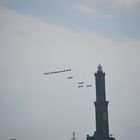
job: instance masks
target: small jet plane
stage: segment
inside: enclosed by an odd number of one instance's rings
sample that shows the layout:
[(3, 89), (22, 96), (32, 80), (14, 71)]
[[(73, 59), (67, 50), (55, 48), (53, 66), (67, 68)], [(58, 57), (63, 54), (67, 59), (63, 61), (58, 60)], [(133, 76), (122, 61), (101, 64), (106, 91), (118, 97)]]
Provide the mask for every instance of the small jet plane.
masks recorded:
[(46, 75), (51, 74), (48, 72), (46, 73), (43, 74)]
[(66, 69), (66, 72), (71, 71), (71, 67), (70, 69)]
[(90, 85), (87, 85), (87, 87), (92, 87), (91, 83)]
[(71, 77), (68, 77), (68, 79), (73, 79), (73, 76), (69, 76)]
[(83, 81), (78, 83), (80, 85), (85, 83)]
[(82, 88), (83, 86), (84, 85), (80, 85), (79, 87), (78, 85), (78, 88)]

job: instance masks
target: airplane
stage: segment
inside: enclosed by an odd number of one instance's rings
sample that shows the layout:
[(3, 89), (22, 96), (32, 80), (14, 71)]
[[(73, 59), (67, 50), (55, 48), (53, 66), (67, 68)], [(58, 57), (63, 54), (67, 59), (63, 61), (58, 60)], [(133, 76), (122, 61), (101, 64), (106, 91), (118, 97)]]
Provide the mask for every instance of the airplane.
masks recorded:
[(48, 72), (46, 73), (43, 74), (46, 75), (51, 74)]
[(80, 85), (85, 83), (83, 81), (78, 83)]
[(71, 67), (70, 69), (66, 69), (66, 72), (71, 71)]
[(78, 85), (78, 88), (82, 88), (83, 86), (84, 85), (80, 85), (79, 87)]
[(73, 76), (69, 76), (71, 77), (68, 77), (68, 79), (73, 79)]
[(87, 87), (92, 87), (91, 83), (90, 85), (87, 85)]

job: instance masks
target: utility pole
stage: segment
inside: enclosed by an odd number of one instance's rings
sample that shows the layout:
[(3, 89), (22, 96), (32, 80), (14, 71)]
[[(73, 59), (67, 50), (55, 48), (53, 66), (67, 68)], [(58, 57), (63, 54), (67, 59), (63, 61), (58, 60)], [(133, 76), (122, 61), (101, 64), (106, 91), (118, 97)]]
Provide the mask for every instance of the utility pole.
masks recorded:
[(71, 140), (76, 140), (75, 136), (75, 132), (73, 132), (73, 138), (72, 136)]

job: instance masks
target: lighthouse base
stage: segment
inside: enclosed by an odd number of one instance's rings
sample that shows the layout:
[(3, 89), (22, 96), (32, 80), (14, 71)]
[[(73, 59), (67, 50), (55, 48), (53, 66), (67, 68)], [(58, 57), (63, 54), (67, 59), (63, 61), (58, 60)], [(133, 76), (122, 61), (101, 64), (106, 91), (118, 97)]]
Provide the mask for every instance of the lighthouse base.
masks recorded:
[(95, 131), (94, 135), (92, 136), (87, 135), (87, 140), (115, 140), (115, 138), (113, 137), (104, 138), (102, 134), (102, 133)]

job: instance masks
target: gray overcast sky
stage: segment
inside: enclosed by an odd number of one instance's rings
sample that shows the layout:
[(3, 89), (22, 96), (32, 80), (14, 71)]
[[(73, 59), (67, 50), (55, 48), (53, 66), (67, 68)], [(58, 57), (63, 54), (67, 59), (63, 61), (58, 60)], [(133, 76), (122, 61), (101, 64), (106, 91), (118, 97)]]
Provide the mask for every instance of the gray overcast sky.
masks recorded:
[[(94, 74), (97, 70), (99, 62), (103, 67), (103, 69), (106, 73), (106, 92), (109, 103), (109, 119), (110, 133), (120, 140), (125, 140), (140, 139), (140, 113), (139, 109), (140, 103), (140, 54), (140, 36), (139, 27), (140, 23), (139, 6), (139, 0), (123, 0), (125, 1), (117, 0), (112, 1), (108, 0), (100, 2), (96, 0), (87, 2), (85, 0), (67, 1), (62, 0), (58, 1), (54, 0), (50, 1), (38, 1), (8, 0), (4, 1), (0, 0), (0, 115), (0, 140), (6, 140), (13, 138), (20, 140), (46, 140), (50, 139), (65, 140), (70, 140), (73, 130), (76, 134), (77, 140), (86, 140), (86, 134), (93, 135), (95, 128), (95, 110), (93, 102), (95, 99), (95, 81)], [(42, 75), (46, 72), (68, 69), (71, 68), (70, 72), (48, 75)], [(85, 85), (90, 84), (94, 85), (90, 88), (77, 88), (78, 82), (84, 81)], [(73, 75), (73, 79), (66, 78)]]

